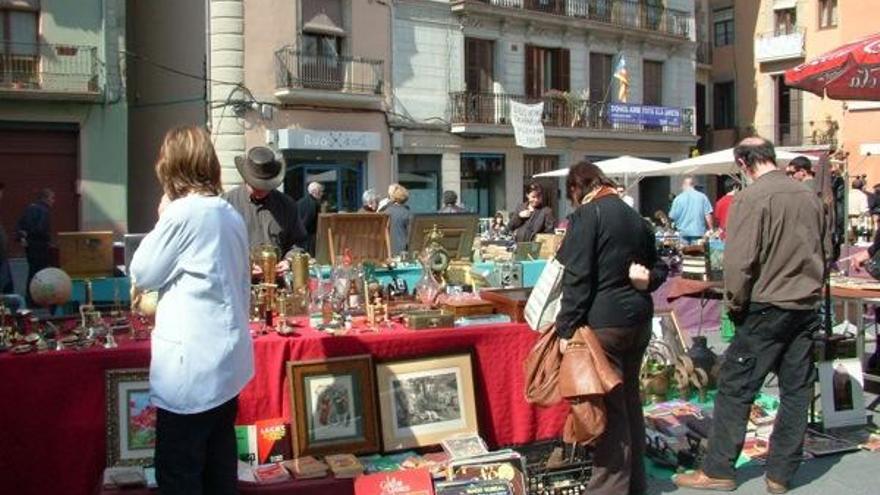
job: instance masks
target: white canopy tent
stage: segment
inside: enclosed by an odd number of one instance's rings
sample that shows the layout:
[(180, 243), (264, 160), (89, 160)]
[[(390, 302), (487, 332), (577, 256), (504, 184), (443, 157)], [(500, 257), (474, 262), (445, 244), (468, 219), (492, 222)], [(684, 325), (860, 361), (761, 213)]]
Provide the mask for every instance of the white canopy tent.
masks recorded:
[[(595, 162), (606, 175), (616, 177), (633, 178), (684, 175), (732, 175), (738, 172), (733, 155), (733, 148), (670, 163), (641, 159), (625, 155), (617, 158)], [(783, 165), (799, 156), (805, 156), (811, 160), (817, 159), (808, 155), (802, 155), (781, 150), (777, 150), (777, 163)], [(536, 178), (547, 177), (564, 177), (568, 175), (569, 168), (565, 168), (535, 175)]]

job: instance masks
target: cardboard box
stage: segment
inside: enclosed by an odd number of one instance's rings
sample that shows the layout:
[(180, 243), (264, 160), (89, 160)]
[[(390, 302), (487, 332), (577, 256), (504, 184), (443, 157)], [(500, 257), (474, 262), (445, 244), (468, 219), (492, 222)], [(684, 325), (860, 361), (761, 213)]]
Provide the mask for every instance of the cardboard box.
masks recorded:
[(113, 233), (109, 231), (91, 231), (87, 232), (58, 232), (59, 263), (61, 268), (73, 278), (95, 278), (112, 276), (114, 271), (113, 260)]

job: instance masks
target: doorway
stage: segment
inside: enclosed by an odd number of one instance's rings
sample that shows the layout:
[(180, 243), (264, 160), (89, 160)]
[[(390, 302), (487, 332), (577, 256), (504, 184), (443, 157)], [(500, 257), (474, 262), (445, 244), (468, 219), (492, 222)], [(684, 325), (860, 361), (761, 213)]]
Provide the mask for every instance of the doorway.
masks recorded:
[(461, 173), (461, 200), (465, 208), (478, 214), (481, 218), (492, 217), (496, 211), (503, 210), (505, 203), (505, 156), (501, 154), (462, 154), (460, 159)]
[(321, 183), (324, 187), (324, 197), (321, 211), (326, 213), (345, 212), (355, 212), (360, 209), (363, 190), (363, 165), (359, 162), (351, 163), (300, 163), (287, 168), (284, 186), (285, 192), (295, 198), (300, 198), (307, 194), (307, 186), (312, 182)]

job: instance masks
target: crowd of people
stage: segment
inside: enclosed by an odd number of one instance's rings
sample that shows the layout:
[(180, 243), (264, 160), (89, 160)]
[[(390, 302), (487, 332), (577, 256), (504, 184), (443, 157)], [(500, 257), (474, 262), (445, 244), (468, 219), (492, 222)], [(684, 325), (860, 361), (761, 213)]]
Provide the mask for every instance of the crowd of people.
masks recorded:
[[(158, 222), (142, 242), (131, 263), (130, 274), (135, 291), (159, 291), (160, 296), (152, 339), (150, 378), (152, 401), (158, 407), (155, 463), (162, 493), (236, 493), (236, 445), (234, 429), (238, 394), (255, 373), (248, 321), (251, 275), (248, 259), (251, 247), (271, 242), (282, 254), (277, 271), (288, 271), (292, 253), (301, 247), (314, 253), (317, 222), (325, 189), (319, 182), (307, 185), (307, 194), (297, 202), (278, 190), (284, 175), (283, 161), (271, 148), (255, 147), (234, 161), (245, 183), (224, 193), (220, 183), (220, 166), (207, 132), (195, 126), (170, 130), (161, 147), (155, 170), (164, 194), (157, 206)], [(777, 167), (773, 144), (760, 137), (744, 139), (733, 152), (746, 186), (740, 189), (732, 180), (714, 206), (686, 177), (669, 213), (686, 240), (697, 241), (716, 225), (726, 234), (725, 291), (729, 314), (738, 329), (721, 368), (708, 453), (700, 470), (674, 478), (678, 486), (715, 490), (735, 490), (734, 463), (740, 452), (752, 402), (769, 372), (778, 375), (781, 401), (768, 456), (766, 482), (770, 493), (785, 493), (800, 462), (812, 382), (812, 334), (819, 325), (818, 310), (831, 249), (825, 208), (820, 200), (809, 160), (795, 161), (784, 171)], [(608, 420), (605, 432), (594, 445), (590, 494), (646, 493), (645, 429), (639, 392), (639, 372), (651, 334), (652, 292), (665, 281), (668, 269), (657, 255), (653, 228), (632, 206), (631, 198), (595, 165), (586, 160), (571, 167), (564, 190), (572, 206), (565, 237), (555, 257), (563, 266), (561, 307), (554, 325), (562, 353), (580, 327), (590, 326), (623, 383), (604, 397)], [(557, 222), (539, 184), (529, 184), (524, 199), (506, 222), (501, 211), (492, 219), (491, 230), (510, 233), (520, 243), (554, 231)], [(55, 194), (45, 189), (21, 217), (14, 234), (25, 246), (32, 272), (48, 264), (49, 214)], [(408, 206), (409, 192), (399, 184), (392, 184), (385, 199), (370, 189), (363, 194), (363, 211), (388, 214), (393, 254), (405, 251), (412, 214)], [(456, 192), (445, 191), (439, 213), (462, 213)], [(0, 264), (0, 283), (8, 283), (8, 276)]]

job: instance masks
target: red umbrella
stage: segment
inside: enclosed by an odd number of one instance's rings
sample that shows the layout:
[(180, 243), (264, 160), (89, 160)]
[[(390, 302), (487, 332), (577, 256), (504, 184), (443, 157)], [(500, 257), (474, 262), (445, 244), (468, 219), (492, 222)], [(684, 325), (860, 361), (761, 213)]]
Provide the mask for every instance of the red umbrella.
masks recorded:
[(845, 45), (785, 72), (785, 83), (789, 86), (806, 90), (816, 94), (838, 100), (880, 100), (880, 32)]

